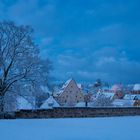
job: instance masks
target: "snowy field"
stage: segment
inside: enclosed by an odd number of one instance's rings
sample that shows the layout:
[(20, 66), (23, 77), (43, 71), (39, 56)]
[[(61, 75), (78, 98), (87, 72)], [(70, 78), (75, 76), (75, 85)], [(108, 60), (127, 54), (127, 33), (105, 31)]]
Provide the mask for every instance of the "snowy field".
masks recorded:
[(110, 118), (97, 118), (65, 119), (44, 119), (21, 120), (0, 120), (0, 140), (139, 140), (140, 138), (140, 117), (114, 117)]

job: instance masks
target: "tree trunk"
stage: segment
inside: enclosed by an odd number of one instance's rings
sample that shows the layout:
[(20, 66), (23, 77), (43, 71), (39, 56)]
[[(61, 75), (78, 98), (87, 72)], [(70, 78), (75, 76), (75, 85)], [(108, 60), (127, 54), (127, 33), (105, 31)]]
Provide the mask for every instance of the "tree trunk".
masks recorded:
[(2, 95), (0, 95), (0, 113), (4, 113), (4, 96)]
[(88, 102), (86, 100), (85, 105), (86, 108), (88, 106)]
[(0, 119), (4, 119), (4, 97), (0, 92)]

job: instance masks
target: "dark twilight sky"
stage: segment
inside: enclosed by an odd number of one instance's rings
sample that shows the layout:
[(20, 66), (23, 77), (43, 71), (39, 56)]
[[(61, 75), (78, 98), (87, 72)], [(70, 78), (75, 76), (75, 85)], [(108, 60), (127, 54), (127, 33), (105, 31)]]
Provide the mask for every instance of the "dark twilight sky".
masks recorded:
[(0, 20), (10, 20), (14, 21), (19, 24), (31, 25), (35, 30), (35, 40), (39, 45), (41, 49), (41, 57), (49, 57), (52, 61), (54, 66), (54, 70), (52, 73), (58, 81), (64, 81), (73, 76), (77, 81), (92, 82), (96, 79), (100, 78), (105, 81), (113, 82), (136, 83), (140, 82), (140, 0), (0, 0)]

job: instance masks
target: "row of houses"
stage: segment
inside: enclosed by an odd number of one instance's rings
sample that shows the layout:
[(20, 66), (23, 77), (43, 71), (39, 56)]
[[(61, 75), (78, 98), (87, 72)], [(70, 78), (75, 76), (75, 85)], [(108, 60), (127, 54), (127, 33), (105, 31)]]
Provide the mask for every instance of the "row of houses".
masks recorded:
[[(54, 93), (49, 92), (50, 96), (45, 100), (43, 102), (38, 109), (46, 109), (56, 107), (95, 107), (95, 101), (96, 103), (99, 98), (99, 97), (103, 97), (102, 100), (100, 99), (101, 104), (98, 105), (102, 105), (102, 102), (105, 102), (105, 100), (107, 101), (105, 105), (104, 103), (104, 106), (111, 106), (109, 105), (116, 107), (135, 106), (140, 106), (140, 84), (137, 84), (133, 86), (133, 90), (129, 91), (129, 93), (126, 89), (124, 94), (124, 91), (121, 85), (114, 85), (110, 88), (106, 88), (106, 87), (99, 88), (97, 92), (94, 92), (97, 90), (88, 90), (88, 93), (81, 84), (77, 84), (75, 80), (73, 79), (68, 79), (62, 86), (62, 87), (53, 92)], [(31, 102), (30, 102), (24, 97), (18, 96), (17, 98), (17, 102), (18, 102), (15, 108), (16, 110), (27, 109), (36, 109), (33, 101)], [(48, 88), (47, 91), (48, 93)]]
[[(123, 90), (122, 85), (114, 85), (110, 88), (103, 87), (98, 89), (97, 93), (95, 93), (95, 90), (90, 91), (89, 89), (88, 92), (87, 92), (81, 84), (77, 84), (75, 80), (74, 79), (70, 79), (66, 81), (59, 90), (53, 92), (49, 99), (47, 99), (41, 107), (41, 108), (45, 108), (44, 109), (50, 106), (51, 107), (59, 107), (57, 106), (64, 107), (93, 107), (94, 105), (95, 100), (97, 99), (98, 95), (102, 95), (110, 100), (111, 100), (111, 105), (116, 107), (131, 106), (140, 106), (140, 84), (136, 84), (132, 87), (134, 88), (128, 92), (128, 90)], [(50, 99), (51, 97), (51, 101)]]

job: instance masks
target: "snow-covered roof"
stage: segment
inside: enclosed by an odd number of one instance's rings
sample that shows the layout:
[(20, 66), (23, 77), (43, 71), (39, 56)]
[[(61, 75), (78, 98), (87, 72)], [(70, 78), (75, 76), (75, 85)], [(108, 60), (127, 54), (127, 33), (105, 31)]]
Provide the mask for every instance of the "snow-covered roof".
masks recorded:
[(133, 90), (136, 91), (140, 91), (140, 84), (135, 84)]
[(126, 107), (129, 106), (133, 106), (135, 102), (135, 100), (129, 100), (119, 99), (115, 99), (112, 103), (113, 106), (121, 106), (119, 107), (126, 106)]
[(63, 93), (66, 88), (67, 86), (68, 88), (68, 84), (69, 85), (71, 81), (74, 81), (74, 82), (77, 86), (79, 89), (83, 91), (85, 89), (82, 88), (82, 84), (78, 83), (80, 84), (75, 83), (74, 78), (73, 80), (72, 78), (68, 80), (63, 84), (62, 88), (61, 88), (57, 91), (56, 95), (61, 95), (59, 94)]
[(126, 94), (124, 97), (125, 100), (140, 100), (140, 95), (134, 94)]
[[(64, 92), (65, 89), (70, 83), (73, 79), (72, 78), (68, 80), (64, 83), (62, 87), (57, 93), (59, 95)], [(82, 84), (77, 84), (78, 88), (82, 89), (80, 88), (82, 88)]]
[(71, 79), (67, 80), (63, 85), (62, 88), (58, 90), (57, 94), (59, 94), (63, 93), (63, 92), (65, 89), (69, 84), (72, 80), (73, 79)]
[(127, 89), (131, 91), (133, 90), (134, 86), (133, 84), (130, 84), (126, 86), (126, 90)]
[(18, 96), (16, 100), (17, 102), (17, 104), (16, 109), (19, 110), (24, 109), (28, 110), (29, 108), (29, 110), (34, 108), (32, 104), (30, 103), (28, 103), (30, 102), (23, 97), (22, 96)]
[(128, 100), (133, 100), (138, 97), (135, 96), (137, 95), (126, 94), (123, 98), (123, 99)]
[(108, 98), (113, 99), (113, 98), (115, 94), (114, 92), (98, 92), (97, 95), (98, 98), (98, 95), (103, 95)]
[(72, 80), (73, 79), (70, 79), (68, 80), (63, 84), (62, 89), (65, 89), (69, 84)]
[(50, 96), (43, 104), (40, 108), (42, 109), (46, 109), (54, 107), (59, 107), (60, 106), (57, 102), (53, 97), (54, 96)]

